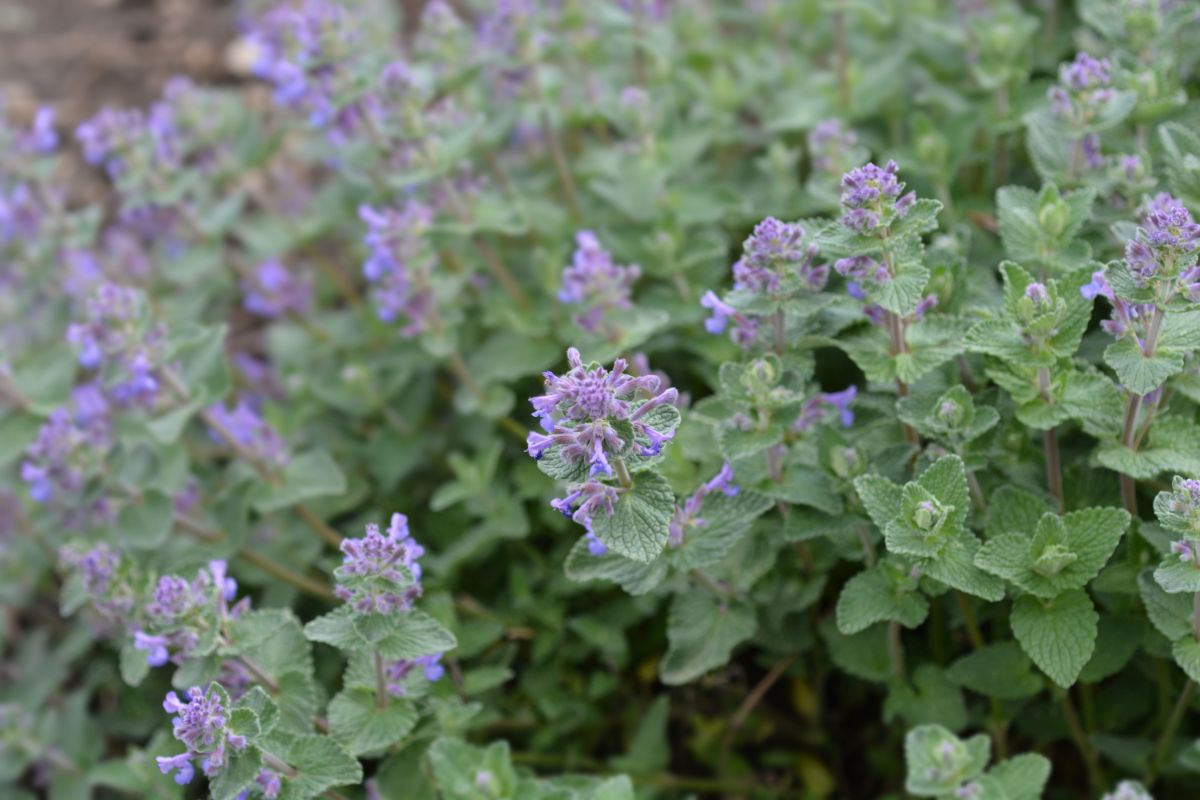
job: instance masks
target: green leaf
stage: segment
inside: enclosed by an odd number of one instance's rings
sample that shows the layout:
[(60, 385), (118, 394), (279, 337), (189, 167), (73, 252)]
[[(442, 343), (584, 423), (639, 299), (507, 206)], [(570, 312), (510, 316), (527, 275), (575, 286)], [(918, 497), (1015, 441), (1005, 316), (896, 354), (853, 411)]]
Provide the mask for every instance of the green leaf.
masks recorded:
[(305, 637), (312, 641), (325, 643), (342, 650), (351, 651), (363, 648), (367, 645), (355, 629), (353, 610), (347, 606), (342, 606), (335, 610), (312, 620), (304, 626)]
[(1151, 623), (1163, 636), (1172, 641), (1191, 635), (1193, 606), (1192, 598), (1182, 593), (1168, 594), (1154, 579), (1152, 571), (1148, 569), (1138, 575), (1139, 592)]
[(284, 789), (280, 796), (281, 800), (293, 798), (313, 798), (335, 787), (357, 785), (363, 781), (361, 764), (330, 737), (315, 735), (304, 735), (298, 736), (276, 733), (268, 738), (263, 748), (295, 769), (297, 774), (286, 776)]
[(762, 490), (772, 498), (781, 500), (792, 505), (807, 506), (832, 515), (840, 515), (843, 510), (842, 498), (833, 485), (832, 479), (824, 472), (797, 466), (788, 467), (781, 483), (768, 482)]
[(251, 747), (238, 752), (230, 748), (227, 763), (209, 783), (212, 800), (232, 800), (254, 783), (262, 767), (262, 759), (258, 750)]
[(449, 651), (457, 646), (456, 638), (447, 628), (427, 613), (415, 609), (397, 617), (394, 630), (376, 643), (377, 650), (388, 660), (414, 659), (424, 656)]
[(963, 742), (941, 725), (922, 725), (910, 730), (905, 739), (906, 780), (905, 785), (906, 792), (919, 797), (939, 797), (950, 794), (963, 783), (981, 774), (990, 758), (990, 739), (981, 733)]
[(974, 559), (979, 547), (979, 541), (972, 535), (964, 532), (950, 540), (943, 548), (936, 557), (922, 561), (925, 573), (930, 578), (971, 595), (993, 602), (1003, 599), (1006, 590), (1003, 581), (975, 566)]
[(774, 506), (770, 498), (758, 492), (744, 489), (732, 497), (720, 492), (707, 495), (703, 500), (699, 515), (705, 524), (685, 528), (682, 544), (676, 548), (668, 548), (668, 553), (678, 567), (685, 570), (704, 567), (718, 562), (736, 545), (755, 520)]
[(1042, 516), (1051, 510), (1050, 506), (1043, 497), (1023, 488), (1012, 485), (1003, 485), (993, 493), (989, 499), (988, 516), (986, 531), (989, 539), (1004, 533), (1020, 533), (1027, 536), (1032, 534)]
[(579, 538), (568, 554), (564, 564), (564, 571), (569, 579), (579, 582), (604, 580), (615, 583), (631, 595), (645, 594), (659, 585), (667, 573), (667, 561), (662, 557), (648, 563), (633, 560), (609, 551), (601, 555), (593, 555), (589, 549), (589, 539), (585, 536)]
[(337, 695), (329, 704), (328, 717), (331, 734), (341, 742), (353, 756), (381, 751), (402, 740), (415, 726), (419, 716), (414, 702), (401, 698), (389, 698), (384, 708), (379, 706), (374, 692), (360, 689), (346, 689)]
[(1191, 681), (1200, 681), (1200, 643), (1192, 636), (1186, 636), (1172, 643), (1172, 656), (1176, 663)]
[(252, 495), (251, 502), (254, 509), (260, 513), (267, 513), (286, 508), (312, 498), (344, 494), (347, 487), (345, 476), (327, 453), (320, 451), (311, 451), (293, 459), (283, 470), (282, 481), (280, 485), (261, 484)]
[(122, 679), (130, 686), (137, 687), (149, 673), (150, 667), (147, 661), (147, 653), (143, 650), (139, 650), (134, 647), (132, 638), (128, 638), (122, 645), (119, 654), (119, 668)]
[(946, 673), (947, 677), (959, 685), (983, 695), (1003, 700), (1019, 700), (1036, 694), (1043, 687), (1043, 680), (1032, 672), (1032, 664), (1016, 642), (1006, 641), (985, 646), (962, 657), (953, 663)]
[(1104, 352), (1104, 360), (1117, 374), (1119, 382), (1134, 394), (1145, 395), (1162, 385), (1168, 378), (1182, 371), (1184, 364), (1184, 355), (1170, 350), (1158, 349), (1154, 356), (1147, 356), (1142, 350), (1133, 337), (1126, 337), (1109, 345)]
[(875, 524), (881, 531), (900, 514), (903, 491), (902, 487), (880, 475), (871, 474), (858, 477), (854, 481), (854, 487), (867, 513)]
[(1079, 588), (1065, 592), (1052, 600), (1044, 600), (1028, 595), (1020, 596), (1013, 604), (1011, 623), (1015, 637), (1036, 665), (1061, 687), (1067, 688), (1073, 684), (1093, 653), (1098, 633), (1099, 618), (1089, 596)]
[(889, 722), (896, 717), (903, 718), (909, 725), (932, 724), (943, 725), (951, 730), (960, 730), (967, 725), (967, 708), (959, 687), (948, 680), (944, 672), (934, 664), (922, 664), (914, 671), (911, 686), (906, 683), (896, 683), (889, 687), (889, 693), (884, 706), (884, 720)]
[(705, 590), (694, 589), (675, 596), (671, 604), (667, 624), (668, 649), (660, 664), (660, 679), (667, 685), (683, 684), (727, 663), (735, 647), (755, 634), (757, 624), (753, 608), (744, 602), (732, 598), (720, 600)]
[(171, 498), (158, 492), (147, 492), (139, 498), (131, 501), (121, 511), (114, 526), (121, 542), (132, 548), (139, 549), (152, 549), (161, 546), (166, 540), (172, 529), (174, 517), (174, 506)]
[(615, 553), (643, 563), (651, 563), (662, 551), (669, 537), (668, 524), (675, 510), (675, 496), (665, 478), (654, 472), (638, 473), (633, 489), (621, 491), (612, 515), (598, 514), (592, 520), (593, 532)]
[(837, 603), (836, 616), (838, 629), (844, 634), (855, 634), (878, 622), (895, 620), (908, 628), (915, 628), (923, 622), (928, 612), (928, 601), (917, 591), (916, 583), (907, 577), (899, 566), (881, 563), (849, 579), (843, 588)]
[[(428, 751), (428, 759), (442, 800), (479, 800), (483, 798), (516, 798), (517, 777), (512, 765), (507, 742), (497, 741), (485, 748), (475, 747), (455, 738), (441, 737), (434, 741)], [(478, 781), (479, 774), (486, 774), (490, 780), (486, 790), (482, 791)]]
[[(903, 316), (911, 315), (924, 295), (930, 276), (930, 270), (918, 260), (907, 260), (897, 263), (893, 279), (885, 283), (878, 284), (872, 281), (867, 282), (867, 294), (870, 301), (893, 313)], [(919, 203), (937, 201), (917, 201)]]
[(1079, 675), (1079, 681), (1087, 683), (1096, 683), (1114, 675), (1124, 668), (1142, 643), (1145, 624), (1144, 618), (1132, 615), (1118, 615), (1105, 613), (1101, 615), (1095, 649), (1092, 657)]
[(636, 775), (647, 775), (660, 772), (669, 766), (671, 750), (668, 734), (669, 710), (669, 697), (663, 694), (655, 700), (644, 713), (624, 755), (612, 758), (612, 766), (617, 770)]
[(1200, 592), (1200, 566), (1194, 560), (1184, 561), (1177, 555), (1173, 553), (1168, 553), (1153, 574), (1157, 583), (1168, 593), (1193, 593)]
[(887, 626), (877, 625), (854, 635), (846, 635), (839, 632), (833, 620), (826, 617), (820, 624), (820, 633), (828, 648), (831, 660), (843, 672), (863, 680), (881, 683), (889, 680), (894, 674), (889, 655), (887, 639)]
[(1052, 767), (1051, 762), (1044, 756), (1033, 753), (1026, 753), (998, 763), (986, 773), (998, 782), (1004, 794), (1004, 800), (1041, 800), (1045, 786), (1049, 778)]
[(764, 451), (778, 444), (783, 440), (784, 430), (782, 424), (772, 423), (763, 428), (756, 427), (746, 431), (730, 425), (723, 426), (719, 433), (719, 443), (722, 455), (726, 460), (734, 462), (748, 458)]

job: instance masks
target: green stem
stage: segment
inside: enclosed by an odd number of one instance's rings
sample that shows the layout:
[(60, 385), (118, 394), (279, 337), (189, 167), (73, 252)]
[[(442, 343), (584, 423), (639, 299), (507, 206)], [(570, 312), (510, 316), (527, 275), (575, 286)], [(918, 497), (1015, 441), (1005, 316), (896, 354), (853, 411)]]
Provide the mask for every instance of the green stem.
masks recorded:
[(1157, 744), (1150, 766), (1142, 781), (1148, 788), (1152, 788), (1165, 764), (1169, 750), (1182, 719), (1187, 710), (1196, 686), (1194, 681), (1188, 680), (1180, 694), (1174, 706)]
[(611, 463), (614, 468), (621, 488), (627, 490), (632, 489), (634, 485), (632, 478), (625, 463), (623, 458), (614, 458)]
[(1088, 742), (1079, 721), (1069, 690), (1065, 690), (1061, 696), (1060, 703), (1069, 732), (1084, 762), (1089, 784), (1094, 794), (1100, 794), (1104, 789), (1105, 783), (1096, 752)]

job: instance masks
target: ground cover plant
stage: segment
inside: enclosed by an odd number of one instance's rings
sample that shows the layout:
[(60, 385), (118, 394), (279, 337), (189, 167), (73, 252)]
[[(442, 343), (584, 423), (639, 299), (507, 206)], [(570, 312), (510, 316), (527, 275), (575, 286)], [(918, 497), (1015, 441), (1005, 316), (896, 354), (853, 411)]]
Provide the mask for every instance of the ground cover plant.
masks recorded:
[(399, 3), (379, 0), (248, 0), (237, 7), (251, 81), (221, 88), (173, 79), (149, 108), (109, 108), (68, 131), (50, 109), (4, 116), (0, 137), (0, 781), (2, 797), (561, 799), (915, 797), (979, 800), (1191, 798), (1200, 794), (1200, 222), (1200, 105), (1195, 101), (1200, 9), (1185, 0), (957, 0), (587, 0)]

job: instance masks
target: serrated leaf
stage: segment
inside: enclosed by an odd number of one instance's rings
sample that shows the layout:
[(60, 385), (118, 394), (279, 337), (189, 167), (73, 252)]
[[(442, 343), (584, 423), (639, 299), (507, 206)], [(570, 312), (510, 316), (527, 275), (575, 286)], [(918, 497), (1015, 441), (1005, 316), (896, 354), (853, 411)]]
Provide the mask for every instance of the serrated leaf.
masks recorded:
[(753, 608), (741, 601), (731, 598), (720, 601), (704, 590), (692, 590), (675, 596), (671, 605), (667, 625), (668, 649), (659, 666), (660, 679), (667, 685), (676, 685), (688, 682), (726, 663), (737, 645), (753, 636), (758, 627)]
[(277, 733), (268, 738), (264, 749), (291, 766), (296, 772), (285, 778), (283, 791), (280, 795), (281, 800), (317, 797), (333, 787), (359, 785), (363, 778), (361, 763), (328, 736), (310, 735), (295, 736)]
[(400, 616), (398, 623), (393, 630), (376, 644), (376, 648), (386, 659), (393, 660), (405, 659), (410, 660), (437, 653), (441, 653), (451, 650), (457, 646), (456, 638), (447, 628), (427, 613), (414, 609)]
[(598, 514), (592, 518), (592, 531), (615, 553), (643, 563), (650, 563), (662, 552), (669, 536), (668, 525), (675, 508), (675, 496), (665, 478), (654, 472), (638, 473), (633, 489), (621, 491), (612, 515)]
[(1020, 596), (1013, 604), (1011, 623), (1015, 637), (1036, 665), (1061, 687), (1067, 688), (1073, 684), (1093, 653), (1098, 632), (1099, 617), (1089, 596), (1083, 590), (1075, 589), (1064, 592), (1051, 600), (1044, 600), (1028, 595)]
[(173, 525), (174, 515), (174, 507), (172, 499), (161, 493), (151, 491), (132, 501), (121, 510), (114, 527), (121, 542), (134, 549), (150, 549), (160, 547), (169, 535)]
[(1051, 762), (1044, 756), (1033, 752), (1016, 756), (997, 764), (990, 769), (987, 774), (999, 783), (1005, 800), (1041, 800), (1044, 789), (1050, 775), (1052, 767)]
[(951, 730), (960, 730), (967, 725), (967, 708), (959, 687), (948, 680), (944, 672), (934, 664), (922, 664), (914, 671), (911, 684), (897, 683), (889, 687), (889, 693), (884, 705), (884, 720), (890, 723), (896, 716), (904, 719), (909, 725), (940, 724)]
[(719, 492), (710, 494), (703, 499), (699, 515), (704, 524), (686, 528), (681, 546), (669, 550), (676, 565), (683, 569), (701, 568), (718, 562), (734, 547), (756, 519), (774, 506), (770, 498), (763, 494), (750, 490), (743, 490), (732, 496)]
[(1004, 700), (1019, 700), (1033, 695), (1042, 689), (1043, 680), (1032, 672), (1032, 663), (1015, 641), (1006, 641), (985, 646), (958, 659), (946, 672), (948, 678), (963, 687), (986, 696)]
[(635, 561), (610, 551), (595, 556), (590, 550), (588, 537), (584, 536), (577, 541), (568, 554), (564, 564), (565, 573), (570, 580), (581, 582), (604, 580), (615, 583), (631, 595), (641, 595), (653, 590), (667, 574), (667, 561), (661, 557), (647, 563)]
[(870, 474), (858, 477), (854, 481), (854, 487), (866, 511), (878, 529), (884, 530), (890, 522), (900, 514), (903, 491), (902, 487), (880, 475)]
[(1184, 561), (1177, 554), (1171, 553), (1166, 555), (1154, 573), (1155, 580), (1163, 590), (1169, 593), (1193, 593), (1200, 592), (1200, 567), (1194, 560)]
[(346, 490), (346, 478), (331, 457), (323, 451), (312, 451), (294, 458), (283, 470), (282, 481), (279, 485), (261, 484), (252, 496), (251, 502), (256, 512), (265, 513), (289, 507), (303, 501), (318, 497), (344, 494)]
[(389, 698), (385, 706), (380, 706), (374, 692), (360, 689), (347, 689), (337, 695), (329, 704), (328, 719), (331, 734), (343, 744), (352, 755), (359, 755), (381, 751), (402, 740), (415, 726), (419, 716), (414, 702), (401, 698)]
[(1138, 395), (1145, 395), (1162, 385), (1168, 378), (1182, 371), (1184, 364), (1183, 354), (1161, 348), (1152, 356), (1147, 356), (1142, 350), (1133, 337), (1127, 337), (1110, 344), (1104, 352), (1104, 360), (1117, 374), (1119, 382), (1131, 392)]
[(844, 585), (835, 610), (838, 630), (847, 635), (857, 633), (878, 622), (894, 620), (909, 628), (915, 628), (923, 622), (928, 612), (928, 602), (916, 589), (915, 583), (897, 575), (892, 575), (884, 564), (880, 564), (853, 577)]
[(1138, 575), (1139, 592), (1148, 617), (1153, 625), (1163, 636), (1172, 641), (1188, 636), (1192, 631), (1191, 617), (1193, 612), (1193, 600), (1184, 594), (1168, 594), (1155, 581), (1151, 570), (1145, 570)]
[(231, 748), (226, 764), (214, 778), (210, 780), (209, 785), (212, 800), (234, 800), (255, 781), (262, 767), (262, 759), (258, 750), (253, 748), (237, 751)]

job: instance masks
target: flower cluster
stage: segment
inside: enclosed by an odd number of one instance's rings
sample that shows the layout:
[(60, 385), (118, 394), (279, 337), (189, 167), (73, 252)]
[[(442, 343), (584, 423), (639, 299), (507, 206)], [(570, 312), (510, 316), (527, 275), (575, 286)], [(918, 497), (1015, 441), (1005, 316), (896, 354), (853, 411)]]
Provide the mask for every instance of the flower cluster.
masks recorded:
[[(531, 398), (534, 413), (547, 433), (531, 432), (527, 440), (527, 453), (538, 459), (550, 448), (557, 447), (566, 461), (573, 463), (587, 462), (591, 476), (614, 474), (610, 458), (619, 458), (632, 451), (645, 456), (657, 455), (674, 434), (673, 430), (659, 431), (648, 418), (653, 409), (676, 402), (679, 393), (673, 388), (660, 391), (660, 379), (654, 375), (633, 376), (625, 373), (627, 361), (617, 358), (610, 372), (598, 364), (585, 365), (578, 350), (571, 348), (566, 352), (570, 370), (561, 376), (545, 373), (546, 394)], [(618, 423), (627, 423), (633, 434), (633, 442), (618, 431)], [(648, 398), (640, 400), (635, 396), (640, 393)]]
[(123, 406), (137, 405), (149, 408), (158, 396), (159, 380), (155, 373), (162, 357), (163, 331), (149, 320), (144, 294), (135, 289), (105, 282), (97, 287), (85, 304), (85, 322), (72, 324), (67, 331), (67, 341), (78, 349), (79, 364), (87, 369), (106, 370), (112, 378), (107, 389), (114, 401)]
[(1114, 92), (1111, 88), (1111, 62), (1107, 59), (1097, 59), (1085, 52), (1079, 52), (1073, 62), (1060, 66), (1059, 83), (1048, 90), (1048, 95), (1057, 113), (1065, 119), (1079, 123), (1085, 122), (1113, 98)]
[(84, 384), (73, 390), (70, 405), (54, 410), (40, 429), (36, 439), (27, 447), (21, 467), (21, 476), (29, 488), (31, 498), (36, 502), (44, 504), (57, 497), (73, 495), (82, 489), (88, 476), (102, 461), (112, 443), (110, 408), (103, 394), (95, 384)]
[(386, 688), (389, 694), (395, 697), (402, 697), (407, 695), (410, 678), (420, 670), (426, 680), (434, 683), (443, 677), (446, 668), (440, 663), (443, 653), (434, 653), (414, 659), (402, 659), (388, 663), (385, 667)]
[(187, 658), (197, 647), (202, 638), (213, 633), (223, 619), (238, 617), (250, 607), (248, 597), (231, 607), (229, 603), (237, 596), (237, 583), (227, 572), (226, 561), (212, 560), (190, 581), (175, 575), (161, 576), (144, 608), (145, 624), (132, 632), (135, 649), (146, 652), (146, 662), (153, 667), (163, 666), (174, 657), (177, 663)]
[(804, 245), (806, 231), (800, 223), (785, 223), (769, 216), (756, 225), (752, 233), (743, 243), (743, 255), (732, 266), (735, 293), (723, 301), (714, 291), (709, 291), (700, 299), (701, 306), (712, 311), (705, 323), (706, 330), (714, 334), (723, 333), (731, 320), (735, 324), (730, 334), (732, 340), (746, 350), (757, 342), (764, 319), (762, 314), (737, 308), (744, 303), (754, 306), (759, 299), (782, 300), (800, 288), (812, 292), (820, 292), (828, 281), (829, 265), (814, 263), (820, 249), (814, 244)]
[(307, 115), (310, 124), (316, 128), (329, 128), (344, 134), (353, 133), (361, 122), (363, 110), (354, 85), (354, 71), (346, 67), (363, 54), (362, 31), (368, 29), (363, 20), (355, 18), (346, 4), (327, 0), (302, 0), (302, 2), (277, 4), (264, 14), (247, 22), (249, 40), (256, 56), (253, 67), (255, 74), (274, 85), (274, 99), (281, 105), (298, 109)]
[(565, 268), (562, 277), (562, 287), (557, 297), (562, 303), (580, 306), (580, 310), (572, 319), (587, 332), (599, 332), (604, 326), (605, 313), (614, 309), (627, 309), (631, 307), (630, 295), (633, 283), (641, 276), (641, 270), (637, 265), (622, 266), (614, 263), (611, 254), (601, 246), (595, 234), (589, 230), (576, 233), (577, 246), (570, 265)]
[(120, 554), (103, 542), (84, 550), (69, 546), (59, 549), (59, 561), (63, 567), (70, 570), (78, 579), (90, 604), (102, 617), (113, 623), (122, 623), (134, 608), (137, 598), (125, 575), (126, 565)]
[(807, 133), (806, 141), (813, 170), (831, 176), (838, 176), (850, 167), (848, 162), (858, 144), (858, 138), (855, 132), (845, 127), (841, 120), (834, 118), (819, 122)]
[(365, 536), (358, 539), (346, 539), (342, 541), (343, 563), (334, 571), (338, 584), (334, 589), (338, 597), (351, 605), (356, 612), (363, 614), (372, 613), (389, 614), (409, 610), (422, 591), (420, 582), (422, 574), (418, 561), (425, 551), (411, 536), (405, 514), (393, 513), (385, 536), (375, 523), (367, 524)]
[(1136, 283), (1143, 287), (1159, 276), (1169, 279), (1178, 276), (1180, 281), (1179, 287), (1193, 302), (1200, 301), (1200, 270), (1196, 263), (1196, 252), (1200, 245), (1200, 225), (1194, 221), (1189, 210), (1179, 201), (1166, 193), (1159, 193), (1144, 207), (1136, 238), (1126, 244), (1126, 264)]
[(733, 483), (734, 474), (731, 464), (726, 462), (715, 476), (701, 486), (680, 505), (677, 505), (669, 525), (669, 537), (668, 542), (671, 546), (678, 547), (682, 545), (686, 531), (691, 528), (704, 526), (708, 523), (700, 514), (705, 498), (718, 491), (729, 497), (737, 495), (741, 488)]
[(304, 314), (312, 305), (313, 287), (311, 282), (296, 276), (277, 260), (271, 259), (260, 264), (242, 280), (243, 304), (248, 312), (269, 318), (273, 318), (289, 314)]
[(851, 406), (857, 397), (857, 387), (853, 385), (839, 392), (828, 392), (820, 393), (805, 401), (800, 413), (792, 425), (793, 429), (799, 431), (807, 431), (824, 419), (826, 410), (836, 410), (842, 427), (850, 427), (854, 422), (855, 416)]
[(1118, 783), (1112, 792), (1106, 793), (1101, 800), (1155, 800), (1143, 784), (1138, 781), (1130, 780), (1123, 780)]
[(182, 701), (174, 691), (168, 693), (163, 703), (164, 711), (176, 715), (173, 719), (173, 734), (186, 748), (184, 753), (169, 757), (158, 757), (156, 761), (162, 774), (175, 773), (174, 780), (179, 785), (189, 784), (195, 775), (194, 761), (199, 760), (204, 775), (212, 777), (220, 773), (228, 757), (227, 748), (242, 750), (247, 746), (246, 738), (228, 729), (229, 712), (225, 705), (229, 699), (215, 682), (206, 692), (196, 686), (185, 692), (186, 702)]
[(363, 274), (371, 284), (379, 318), (390, 323), (403, 315), (408, 321), (402, 332), (404, 336), (414, 336), (430, 328), (436, 319), (436, 310), (431, 282), (434, 260), (427, 242), (427, 235), (433, 219), (433, 209), (411, 198), (401, 209), (388, 208), (376, 209), (366, 205), (360, 207), (359, 216), (369, 226), (365, 241), (369, 249), (369, 256), (363, 265)]
[(896, 178), (899, 168), (895, 161), (890, 160), (882, 168), (871, 162), (849, 171), (842, 178), (841, 202), (843, 210), (840, 222), (847, 228), (862, 235), (877, 235), (887, 229), (893, 222), (906, 216), (916, 200), (915, 192), (902, 194), (905, 185)]
[(210, 433), (213, 439), (245, 453), (255, 462), (274, 467), (283, 467), (288, 461), (286, 443), (280, 435), (262, 416), (252, 398), (243, 397), (238, 399), (231, 410), (222, 401), (209, 407), (208, 416), (212, 429)]

